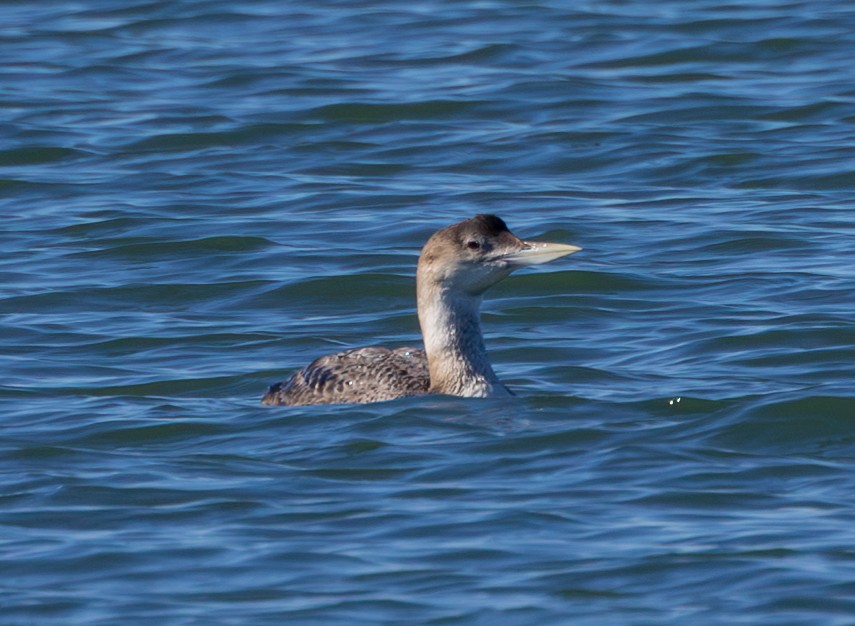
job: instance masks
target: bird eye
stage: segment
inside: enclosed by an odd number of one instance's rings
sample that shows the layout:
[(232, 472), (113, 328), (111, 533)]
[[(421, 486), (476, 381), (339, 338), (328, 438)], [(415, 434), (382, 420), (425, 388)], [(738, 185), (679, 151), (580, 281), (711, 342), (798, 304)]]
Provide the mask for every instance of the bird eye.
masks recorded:
[(466, 243), (467, 247), (471, 250), (476, 250), (480, 249), (480, 243), (474, 240), (471, 240)]

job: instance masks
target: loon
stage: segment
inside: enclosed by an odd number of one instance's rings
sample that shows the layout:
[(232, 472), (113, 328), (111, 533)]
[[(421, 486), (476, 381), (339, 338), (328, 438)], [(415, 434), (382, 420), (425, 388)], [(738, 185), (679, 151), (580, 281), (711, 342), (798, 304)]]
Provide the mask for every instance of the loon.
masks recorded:
[(420, 253), (417, 272), (417, 310), (424, 341), (424, 350), (408, 347), (393, 349), (376, 346), (357, 348), (318, 358), (286, 381), (272, 385), (261, 400), (264, 405), (301, 405), (367, 403), (431, 393), (470, 397), (497, 397), (514, 395), (499, 380), (489, 362), (480, 325), (479, 312), (483, 292), (519, 268), (529, 265), (546, 263), (582, 249), (568, 244), (523, 241), (512, 233), (502, 219), (494, 215), (480, 214), (472, 218), (445, 228), (432, 235)]

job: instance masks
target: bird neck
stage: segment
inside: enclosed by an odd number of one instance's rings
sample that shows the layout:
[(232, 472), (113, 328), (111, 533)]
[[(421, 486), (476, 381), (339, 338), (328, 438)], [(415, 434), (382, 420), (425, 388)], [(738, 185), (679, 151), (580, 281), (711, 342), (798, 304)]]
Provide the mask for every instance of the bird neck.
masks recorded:
[(418, 311), (430, 372), (431, 392), (468, 397), (481, 397), (510, 394), (498, 379), (489, 362), (480, 325), (480, 311), (481, 297), (458, 293), (420, 280), (418, 291)]

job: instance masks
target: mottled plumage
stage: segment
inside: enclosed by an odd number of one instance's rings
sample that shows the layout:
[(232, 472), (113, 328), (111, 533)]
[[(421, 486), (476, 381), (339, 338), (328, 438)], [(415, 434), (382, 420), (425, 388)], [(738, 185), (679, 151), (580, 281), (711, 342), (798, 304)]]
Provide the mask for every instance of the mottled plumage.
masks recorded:
[(385, 347), (371, 346), (344, 351), (339, 353), (320, 357), (296, 373), (287, 381), (271, 386), (261, 402), (270, 405), (299, 405), (341, 403), (358, 403), (375, 402), (428, 393), (430, 380), (427, 357), (423, 350), (407, 347), (391, 350)]
[(296, 405), (374, 402), (427, 393), (437, 393), (469, 397), (504, 396), (513, 395), (498, 379), (489, 362), (480, 326), (479, 311), (483, 292), (519, 267), (547, 262), (578, 251), (578, 247), (561, 244), (523, 241), (511, 233), (503, 220), (493, 215), (479, 215), (438, 231), (427, 242), (420, 255), (417, 274), (418, 313), (426, 350), (410, 348), (389, 349), (375, 346), (350, 350), (319, 358), (292, 376), (288, 381), (271, 386), (261, 402), (272, 405)]

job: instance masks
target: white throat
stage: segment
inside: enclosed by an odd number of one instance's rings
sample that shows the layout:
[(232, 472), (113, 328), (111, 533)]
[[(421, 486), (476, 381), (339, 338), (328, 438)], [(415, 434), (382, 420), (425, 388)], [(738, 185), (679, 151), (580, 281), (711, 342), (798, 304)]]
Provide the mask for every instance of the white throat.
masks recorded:
[(481, 297), (441, 289), (436, 284), (419, 284), (418, 297), (418, 312), (429, 365), (432, 392), (468, 397), (506, 396), (511, 395), (498, 379), (489, 362), (480, 325), (480, 311)]

